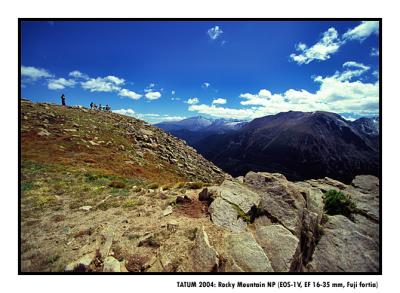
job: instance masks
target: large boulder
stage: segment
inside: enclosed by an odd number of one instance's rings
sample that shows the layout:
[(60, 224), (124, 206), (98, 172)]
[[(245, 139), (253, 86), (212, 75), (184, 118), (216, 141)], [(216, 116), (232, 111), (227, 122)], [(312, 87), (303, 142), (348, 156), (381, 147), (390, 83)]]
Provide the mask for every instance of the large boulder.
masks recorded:
[(275, 272), (281, 272), (298, 271), (301, 266), (301, 256), (300, 243), (299, 239), (292, 234), (289, 230), (280, 225), (272, 225), (268, 226), (259, 226), (256, 230), (256, 237), (257, 241), (261, 246), (267, 255)]
[(252, 190), (258, 193), (261, 199), (258, 206), (259, 214), (265, 214), (274, 222), (282, 225), (293, 233), (296, 237), (300, 238), (301, 234), (302, 225), (303, 211), (306, 206), (306, 202), (301, 192), (301, 188), (290, 182), (282, 175), (266, 173), (258, 173), (250, 172), (245, 175), (244, 181)]
[(232, 204), (228, 202), (220, 197), (217, 197), (212, 203), (209, 208), (209, 212), (211, 215), (211, 219), (213, 223), (226, 229), (233, 232), (238, 232), (242, 231), (246, 228), (247, 224), (239, 215), (237, 208)]
[(203, 225), (200, 230), (199, 228), (196, 233), (195, 244), (191, 254), (193, 266), (193, 271), (198, 272), (208, 272), (215, 271), (219, 264), (218, 254), (216, 250), (209, 244), (208, 236), (205, 231)]
[(274, 272), (270, 261), (268, 257), (260, 246), (256, 241), (253, 236), (250, 232), (242, 232), (244, 233), (230, 234), (225, 238), (226, 246), (226, 250), (229, 254), (234, 267), (236, 271), (255, 272)]
[(226, 180), (220, 185), (220, 196), (225, 200), (235, 205), (241, 209), (245, 213), (250, 212), (251, 208), (258, 205), (260, 201), (260, 196), (256, 193), (252, 191), (238, 182)]
[(323, 234), (316, 247), (311, 261), (307, 266), (308, 270), (312, 272), (379, 272), (379, 243), (367, 235), (365, 235), (358, 225), (342, 215), (335, 216), (328, 216), (328, 221), (324, 226)]

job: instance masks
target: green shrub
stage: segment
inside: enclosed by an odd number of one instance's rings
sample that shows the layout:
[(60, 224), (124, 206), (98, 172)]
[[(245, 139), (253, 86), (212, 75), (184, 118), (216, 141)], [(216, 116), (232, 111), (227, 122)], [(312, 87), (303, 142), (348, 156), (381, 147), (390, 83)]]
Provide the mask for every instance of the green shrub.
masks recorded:
[(356, 205), (349, 196), (339, 191), (334, 190), (330, 190), (324, 194), (324, 208), (325, 212), (329, 215), (336, 215), (340, 214), (345, 216), (350, 219), (353, 219), (352, 213), (354, 213), (356, 206)]

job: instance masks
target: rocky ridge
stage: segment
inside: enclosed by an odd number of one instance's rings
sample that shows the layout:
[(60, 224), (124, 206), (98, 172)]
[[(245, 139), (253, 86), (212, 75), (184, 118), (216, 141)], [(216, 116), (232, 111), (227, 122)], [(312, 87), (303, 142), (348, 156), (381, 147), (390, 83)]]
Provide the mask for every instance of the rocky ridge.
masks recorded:
[[(35, 103), (25, 100), (21, 100), (21, 130), (22, 154), (26, 159), (40, 161), (47, 161), (51, 159), (66, 165), (74, 164), (91, 168), (109, 168), (111, 172), (126, 176), (140, 177), (151, 182), (187, 181), (220, 182), (225, 178), (225, 174), (216, 166), (199, 155), (195, 149), (186, 145), (185, 141), (178, 139), (171, 135), (138, 119), (108, 112), (90, 110), (77, 107), (64, 107), (43, 103)], [(111, 160), (114, 164), (108, 164)]]

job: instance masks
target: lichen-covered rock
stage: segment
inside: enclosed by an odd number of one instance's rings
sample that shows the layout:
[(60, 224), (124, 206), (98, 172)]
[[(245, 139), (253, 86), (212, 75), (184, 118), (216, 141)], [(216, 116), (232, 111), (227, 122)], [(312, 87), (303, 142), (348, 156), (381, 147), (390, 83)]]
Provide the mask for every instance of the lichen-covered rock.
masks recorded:
[(267, 226), (259, 226), (256, 230), (256, 239), (267, 255), (275, 272), (282, 272), (297, 271), (301, 266), (301, 252), (299, 239), (292, 234), (289, 230), (280, 225), (271, 225)]
[(277, 176), (276, 174), (248, 172), (245, 177), (245, 183), (252, 188), (251, 189), (259, 194), (261, 199), (257, 209), (261, 212), (259, 213), (265, 214), (275, 222), (281, 224), (299, 238), (301, 235), (303, 212), (306, 205), (306, 202), (298, 187), (294, 184), (288, 181), (282, 176)]
[(121, 265), (119, 261), (113, 257), (111, 256), (109, 256), (105, 258), (103, 265), (103, 271), (106, 272), (121, 272)]
[(324, 226), (324, 232), (316, 247), (311, 261), (307, 267), (309, 271), (314, 272), (379, 272), (379, 244), (372, 238), (362, 233), (358, 225), (342, 215), (335, 216), (328, 216), (329, 220)]
[(226, 249), (227, 253), (231, 256), (233, 263), (237, 266), (237, 270), (240, 271), (241, 270), (247, 272), (273, 272), (273, 269), (271, 265), (270, 261), (264, 251), (256, 241), (250, 232), (242, 232), (244, 233), (231, 234), (226, 237)]
[(233, 232), (238, 232), (242, 231), (246, 228), (247, 224), (239, 216), (237, 209), (230, 203), (226, 201), (220, 197), (217, 197), (212, 203), (209, 208), (209, 212), (211, 215), (211, 219), (213, 223), (226, 229)]
[(218, 254), (214, 248), (209, 244), (208, 236), (205, 231), (203, 225), (200, 230), (199, 228), (196, 233), (195, 244), (191, 255), (192, 257), (193, 267), (193, 271), (200, 272), (209, 272), (213, 271), (217, 269), (219, 263)]
[(247, 188), (243, 185), (237, 182), (226, 180), (220, 185), (220, 196), (225, 200), (236, 205), (245, 213), (249, 212), (253, 206), (257, 206), (260, 201), (260, 196), (256, 193)]

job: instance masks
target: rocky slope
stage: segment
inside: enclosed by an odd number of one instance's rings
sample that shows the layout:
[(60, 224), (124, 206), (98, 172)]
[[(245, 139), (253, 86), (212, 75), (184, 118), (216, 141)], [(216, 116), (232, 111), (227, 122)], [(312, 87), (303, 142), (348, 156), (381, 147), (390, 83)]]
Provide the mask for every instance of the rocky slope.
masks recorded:
[[(281, 174), (251, 172), (235, 179), (223, 173), (180, 141), (141, 121), (119, 115), (22, 101), (21, 116), (21, 142), (22, 154), (21, 177), (21, 271), (26, 272), (80, 271), (133, 272), (307, 272), (361, 271), (378, 272), (379, 265), (379, 180), (372, 176), (357, 176), (350, 186), (328, 178), (291, 183)], [(357, 205), (353, 221), (340, 215), (328, 216), (323, 213), (323, 193), (331, 189), (340, 190), (352, 197)], [(173, 149), (170, 156), (164, 152), (169, 148)], [(178, 162), (166, 162), (170, 157)]]
[(199, 152), (231, 175), (236, 176), (244, 175), (249, 171), (257, 171), (278, 172), (283, 174), (291, 180), (301, 180), (313, 178), (322, 178), (326, 176), (348, 183), (358, 174), (369, 174), (377, 176), (379, 172), (379, 135), (371, 130), (371, 124), (361, 120), (353, 123), (344, 119), (339, 115), (327, 112), (295, 112), (291, 111), (255, 119), (236, 132), (219, 135), (209, 136), (193, 145)]
[(179, 181), (221, 182), (225, 176), (221, 170), (205, 159), (183, 141), (176, 138), (155, 127), (151, 126), (140, 120), (118, 114), (100, 111), (92, 111), (82, 108), (63, 107), (46, 104), (36, 104), (22, 99), (21, 104), (21, 137), (22, 157), (24, 161), (32, 161), (46, 163), (55, 163), (68, 166), (82, 167), (94, 171), (101, 169), (109, 174), (137, 178), (143, 181), (162, 183), (175, 183)]

